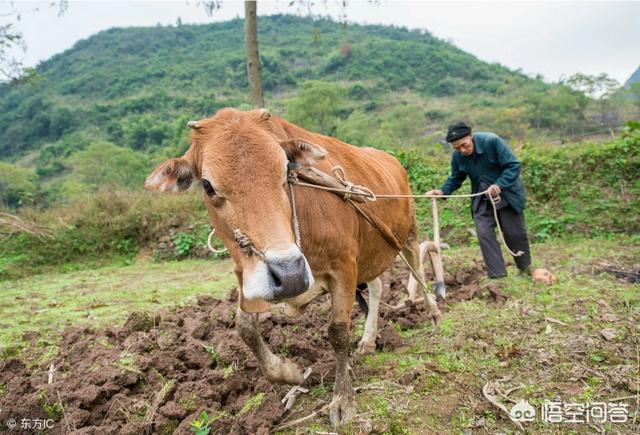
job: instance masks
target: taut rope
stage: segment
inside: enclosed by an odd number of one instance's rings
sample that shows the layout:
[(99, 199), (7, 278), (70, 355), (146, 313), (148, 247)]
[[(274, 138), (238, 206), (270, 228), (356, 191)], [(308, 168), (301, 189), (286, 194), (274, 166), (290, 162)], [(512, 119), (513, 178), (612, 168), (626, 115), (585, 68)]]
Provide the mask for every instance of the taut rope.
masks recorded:
[[(335, 188), (296, 181), (293, 182), (301, 186), (343, 194), (344, 200), (349, 200), (352, 195), (359, 195), (372, 202), (378, 199), (395, 199), (412, 198), (416, 199), (425, 198), (430, 198), (434, 199), (443, 198), (468, 198), (486, 195), (489, 199), (493, 209), (495, 222), (498, 229), (501, 241), (509, 253), (513, 256), (520, 256), (525, 253), (522, 251), (513, 252), (506, 243), (499, 219), (496, 205), (502, 200), (499, 195), (493, 196), (489, 193), (489, 189), (481, 192), (469, 194), (447, 195), (431, 195), (427, 194), (413, 195), (376, 194), (366, 187), (356, 185), (346, 179), (345, 172), (341, 166), (333, 166), (332, 171), (336, 177), (345, 187), (345, 189)], [(364, 214), (360, 208), (356, 207), (360, 214)], [(354, 191), (356, 187), (360, 192)], [(369, 218), (365, 219), (371, 223)]]

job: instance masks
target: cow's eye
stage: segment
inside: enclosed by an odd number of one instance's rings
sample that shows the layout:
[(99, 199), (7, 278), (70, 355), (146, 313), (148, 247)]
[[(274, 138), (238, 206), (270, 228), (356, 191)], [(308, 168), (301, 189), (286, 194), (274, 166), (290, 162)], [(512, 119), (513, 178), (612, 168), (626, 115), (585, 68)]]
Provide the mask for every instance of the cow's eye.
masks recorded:
[(203, 179), (203, 187), (206, 193), (209, 197), (211, 197), (215, 196), (216, 193), (213, 187), (209, 181), (205, 179)]

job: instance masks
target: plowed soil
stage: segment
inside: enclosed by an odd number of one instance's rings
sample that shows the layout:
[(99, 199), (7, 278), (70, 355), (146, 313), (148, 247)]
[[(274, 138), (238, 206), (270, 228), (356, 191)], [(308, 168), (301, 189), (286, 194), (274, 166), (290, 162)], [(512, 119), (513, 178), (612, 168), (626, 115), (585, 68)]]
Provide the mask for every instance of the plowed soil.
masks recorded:
[[(224, 301), (201, 295), (196, 305), (151, 313), (132, 313), (125, 324), (99, 330), (89, 327), (69, 327), (63, 331), (59, 354), (42, 366), (28, 368), (17, 359), (7, 360), (0, 372), (0, 385), (5, 385), (5, 393), (0, 396), (1, 424), (14, 417), (19, 426), (10, 433), (31, 433), (20, 428), (20, 418), (55, 419), (54, 428), (48, 433), (66, 433), (71, 429), (83, 434), (189, 433), (190, 424), (206, 409), (213, 433), (267, 433), (285, 417), (284, 405), (280, 402), (290, 387), (270, 384), (261, 375), (255, 359), (236, 333), (234, 319), (237, 295), (234, 289)], [(289, 357), (303, 368), (312, 367), (312, 374), (304, 386), (309, 387), (322, 383), (331, 384), (334, 378), (335, 360), (326, 333), (329, 319), (329, 299), (324, 297), (312, 304), (303, 317), (292, 319), (268, 313), (260, 315), (260, 326), (264, 340), (274, 353)], [(378, 347), (390, 350), (406, 345), (395, 326), (406, 329), (426, 321), (423, 308), (414, 306), (398, 312), (382, 305)], [(483, 271), (475, 268), (447, 278), (449, 297), (448, 302), (482, 296), (501, 304), (504, 298), (497, 289), (483, 289), (476, 284)], [(384, 287), (383, 300), (391, 305), (397, 304), (405, 295), (407, 272), (398, 264), (383, 276)], [(356, 378), (372, 369), (357, 363), (354, 368)], [(362, 316), (360, 309), (354, 306), (354, 320)], [(354, 350), (360, 337), (351, 335)], [(8, 430), (8, 426), (0, 426), (0, 431)]]

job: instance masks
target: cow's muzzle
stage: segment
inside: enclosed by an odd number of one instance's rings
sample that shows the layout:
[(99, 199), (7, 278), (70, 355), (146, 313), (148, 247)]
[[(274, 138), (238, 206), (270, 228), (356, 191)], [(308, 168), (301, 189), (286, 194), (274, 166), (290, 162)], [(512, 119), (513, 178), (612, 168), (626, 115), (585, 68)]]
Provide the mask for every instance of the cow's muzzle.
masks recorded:
[(243, 271), (243, 296), (249, 300), (256, 299), (263, 299), (273, 302), (277, 302), (300, 295), (309, 289), (314, 283), (312, 271), (306, 259), (297, 246), (293, 245), (289, 249), (281, 250), (267, 250), (260, 260), (256, 262), (254, 267)]
[(291, 259), (281, 259), (273, 260), (267, 259), (267, 267), (273, 291), (274, 299), (279, 300), (294, 297), (306, 291), (310, 286), (307, 262), (301, 254), (297, 258)]

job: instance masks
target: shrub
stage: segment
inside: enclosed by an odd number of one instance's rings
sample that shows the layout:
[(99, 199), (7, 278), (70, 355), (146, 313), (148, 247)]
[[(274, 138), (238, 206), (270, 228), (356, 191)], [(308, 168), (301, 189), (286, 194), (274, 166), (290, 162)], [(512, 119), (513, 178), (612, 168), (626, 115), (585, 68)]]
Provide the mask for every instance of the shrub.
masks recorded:
[(10, 163), (0, 161), (0, 205), (13, 208), (27, 204), (32, 201), (36, 192), (36, 187), (35, 183), (36, 175), (33, 169), (19, 167)]

